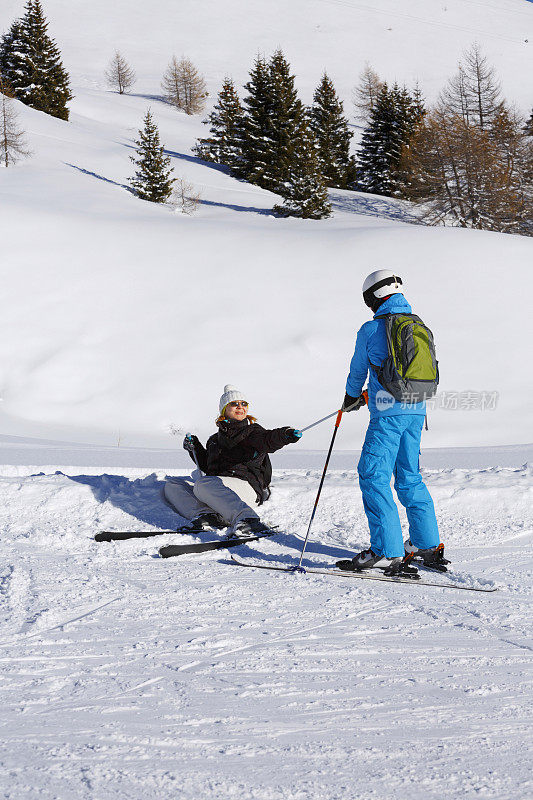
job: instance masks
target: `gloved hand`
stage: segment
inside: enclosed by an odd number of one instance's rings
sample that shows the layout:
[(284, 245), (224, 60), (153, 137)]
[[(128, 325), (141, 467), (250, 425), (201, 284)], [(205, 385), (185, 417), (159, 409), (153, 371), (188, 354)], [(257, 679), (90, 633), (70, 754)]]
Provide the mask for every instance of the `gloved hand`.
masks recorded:
[(345, 413), (349, 413), (350, 411), (357, 410), (366, 404), (368, 395), (365, 391), (359, 397), (355, 398), (350, 395), (346, 393), (343, 403), (342, 410)]
[(285, 427), (284, 431), (287, 443), (294, 443), (298, 441), (302, 436), (302, 431), (288, 427)]
[(183, 447), (186, 451), (190, 453), (194, 453), (195, 447), (199, 442), (198, 437), (191, 434), (187, 434), (184, 439), (183, 443)]

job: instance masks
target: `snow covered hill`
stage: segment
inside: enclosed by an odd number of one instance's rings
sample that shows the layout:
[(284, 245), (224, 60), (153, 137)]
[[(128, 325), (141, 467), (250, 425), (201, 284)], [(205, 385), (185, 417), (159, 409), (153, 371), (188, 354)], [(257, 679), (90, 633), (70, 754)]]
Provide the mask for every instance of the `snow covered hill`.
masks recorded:
[[(187, 117), (159, 101), (161, 73), (173, 52), (189, 54), (207, 76), (212, 103), (227, 72), (242, 84), (256, 52), (282, 46), (293, 65), (302, 97), (308, 101), (324, 67), (330, 71), (351, 114), (350, 93), (366, 60), (385, 78), (419, 83), (431, 99), (454, 71), (462, 51), (476, 39), (499, 71), (507, 96), (527, 110), (530, 99), (524, 77), (530, 64), (528, 35), (533, 9), (518, 0), (501, 3), (441, 2), (378, 3), (301, 1), (245, 3), (241, 0), (147, 4), (123, 0), (112, 4), (47, 1), (45, 10), (72, 77), (75, 97), (69, 124), (20, 106), (20, 115), (35, 155), (2, 175), (0, 183), (0, 223), (2, 227), (2, 306), (0, 316), (0, 423), (4, 433), (136, 445), (173, 445), (166, 432), (169, 424), (208, 435), (222, 386), (230, 380), (249, 393), (255, 414), (266, 424), (304, 425), (339, 406), (356, 330), (367, 316), (359, 294), (363, 277), (374, 267), (393, 266), (404, 276), (407, 296), (436, 333), (445, 401), (460, 408), (434, 410), (427, 446), (501, 445), (532, 441), (533, 411), (526, 390), (524, 365), (529, 357), (529, 277), (533, 253), (532, 240), (511, 236), (417, 226), (405, 205), (366, 195), (333, 191), (334, 218), (319, 222), (274, 219), (268, 212), (278, 198), (191, 157), (191, 146), (204, 131), (200, 117)], [(203, 193), (200, 211), (192, 219), (135, 199), (127, 190), (132, 142), (148, 105), (152, 108), (177, 174), (192, 182)], [(133, 95), (120, 97), (106, 89), (102, 72), (115, 46), (121, 49), (139, 73)], [(339, 448), (357, 449), (366, 422), (363, 413), (343, 427)], [(22, 12), (22, 2), (6, 0), (0, 10), (0, 29)], [(326, 446), (330, 432), (317, 427), (305, 439), (309, 450)], [(479, 392), (500, 393), (495, 409), (464, 410), (479, 403)]]
[[(366, 59), (386, 78), (419, 83), (430, 100), (452, 73), (463, 49), (476, 39), (498, 69), (507, 96), (527, 110), (531, 9), (519, 0), (502, 3), (440, 2), (379, 3), (331, 2), (256, 2), (252, 10), (241, 0), (224, 3), (159, 2), (156, 8), (136, 2), (65, 4), (50, 0), (45, 9), (72, 76), (75, 96), (69, 124), (17, 105), (35, 155), (15, 168), (1, 171), (0, 202), (2, 292), (0, 320), (0, 422), (3, 433), (127, 445), (180, 446), (167, 436), (168, 425), (210, 434), (218, 396), (225, 381), (234, 381), (251, 396), (254, 411), (267, 426), (286, 423), (302, 426), (339, 405), (356, 329), (368, 314), (360, 299), (360, 283), (370, 268), (393, 265), (405, 278), (407, 295), (436, 333), (445, 407), (431, 411), (427, 447), (520, 444), (533, 440), (533, 413), (527, 386), (530, 334), (528, 285), (533, 252), (531, 240), (511, 236), (416, 226), (406, 204), (347, 192), (332, 192), (335, 217), (323, 222), (276, 220), (267, 213), (277, 198), (190, 156), (191, 145), (205, 130), (199, 117), (186, 117), (159, 101), (159, 79), (172, 51), (189, 53), (206, 74), (212, 103), (226, 71), (242, 84), (255, 53), (282, 45), (295, 68), (302, 96), (308, 101), (324, 67), (330, 71), (349, 111), (351, 90)], [(127, 190), (132, 142), (148, 105), (152, 106), (177, 174), (191, 181), (202, 192), (202, 208), (193, 219), (137, 200)], [(133, 95), (120, 97), (106, 89), (102, 72), (114, 47), (122, 48), (140, 77)], [(338, 438), (338, 449), (358, 449), (366, 422), (365, 412), (347, 419)], [(325, 427), (310, 430), (301, 446), (309, 450), (326, 447), (331, 432)], [(1, 29), (22, 11), (22, 2), (5, 0), (0, 10)], [(487, 410), (479, 410), (481, 396), (489, 398)]]

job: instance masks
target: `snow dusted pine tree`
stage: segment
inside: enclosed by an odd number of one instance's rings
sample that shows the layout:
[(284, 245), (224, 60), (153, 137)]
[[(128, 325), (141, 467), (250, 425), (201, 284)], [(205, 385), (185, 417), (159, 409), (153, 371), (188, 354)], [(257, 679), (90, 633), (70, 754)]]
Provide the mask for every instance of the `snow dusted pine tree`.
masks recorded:
[(18, 123), (17, 115), (12, 98), (13, 94), (2, 78), (2, 74), (0, 72), (0, 164), (7, 167), (13, 164), (18, 160), (25, 157), (30, 154), (26, 146), (24, 139), (24, 134)]
[(331, 208), (328, 198), (327, 188), (321, 174), (318, 160), (316, 143), (306, 118), (303, 118), (296, 136), (291, 153), (291, 160), (286, 181), (276, 190), (284, 199), (283, 205), (274, 206), (273, 211), (281, 216), (292, 216), (307, 219), (322, 219), (331, 216)]
[(320, 219), (331, 213), (325, 184), (321, 175), (316, 153), (316, 144), (308, 123), (306, 110), (298, 98), (290, 68), (282, 53), (279, 49), (267, 64), (262, 57), (258, 57), (250, 74), (250, 80), (244, 88), (249, 92), (244, 101), (246, 108), (243, 132), (243, 164), (241, 174), (249, 181), (280, 194), (284, 199), (284, 204), (273, 209), (281, 215)]
[(210, 137), (203, 139), (199, 139), (193, 149), (194, 153), (204, 160), (227, 165), (237, 174), (242, 167), (243, 131), (243, 110), (236, 90), (232, 80), (226, 77), (213, 110), (204, 123), (210, 126)]
[(249, 182), (262, 185), (263, 177), (267, 169), (270, 156), (269, 138), (271, 101), (270, 88), (270, 78), (268, 66), (264, 58), (258, 55), (250, 74), (250, 79), (244, 88), (248, 93), (244, 100), (244, 104), (246, 108), (243, 129), (243, 159), (241, 173)]
[(375, 105), (370, 114), (370, 122), (362, 137), (361, 146), (358, 152), (357, 173), (357, 188), (361, 191), (389, 196), (397, 192), (401, 183), (399, 171), (402, 152), (423, 116), (424, 110), (419, 95), (412, 97), (406, 90), (394, 85), (391, 90), (385, 83), (379, 94)]
[(263, 173), (261, 186), (276, 192), (291, 176), (293, 164), (297, 163), (300, 157), (297, 140), (301, 130), (305, 128), (306, 109), (298, 98), (294, 84), (295, 78), (290, 72), (290, 66), (279, 49), (273, 55), (269, 63), (269, 123), (266, 139), (266, 146), (268, 157), (266, 168)]
[(294, 87), (294, 76), (290, 74), (290, 67), (282, 53), (278, 49), (267, 64), (261, 56), (257, 58), (245, 89), (249, 92), (244, 101), (246, 109), (243, 133), (243, 176), (249, 181), (272, 191), (276, 191), (288, 178), (296, 137), (305, 116), (305, 110)]
[(119, 94), (123, 94), (129, 90), (134, 84), (136, 80), (136, 76), (134, 71), (119, 52), (116, 51), (105, 72), (105, 76), (109, 85), (116, 90)]
[(350, 154), (350, 141), (353, 135), (349, 130), (347, 119), (343, 115), (343, 104), (338, 98), (332, 82), (325, 72), (322, 81), (315, 92), (313, 103), (309, 114), (310, 126), (316, 142), (318, 164), (322, 175), (327, 185), (339, 188), (345, 188), (355, 181), (355, 159)]
[(28, 0), (23, 18), (14, 23), (7, 35), (3, 37), (0, 53), (0, 61), (5, 80), (10, 84), (17, 99), (34, 108), (59, 118), (67, 120), (69, 115), (67, 104), (72, 98), (69, 86), (69, 77), (62, 65), (60, 53), (55, 43), (47, 34), (48, 25), (41, 5), (40, 0)]
[(24, 63), (21, 53), (17, 45), (20, 41), (22, 28), (20, 20), (15, 20), (8, 31), (4, 34), (0, 40), (0, 74), (9, 85), (11, 80), (18, 74), (22, 74)]
[(153, 202), (160, 203), (168, 199), (172, 191), (174, 180), (171, 176), (170, 158), (164, 156), (164, 148), (160, 143), (158, 128), (153, 120), (150, 110), (148, 110), (144, 119), (144, 129), (139, 131), (139, 139), (135, 141), (137, 152), (136, 157), (131, 157), (132, 162), (137, 166), (136, 173), (129, 183), (139, 198)]

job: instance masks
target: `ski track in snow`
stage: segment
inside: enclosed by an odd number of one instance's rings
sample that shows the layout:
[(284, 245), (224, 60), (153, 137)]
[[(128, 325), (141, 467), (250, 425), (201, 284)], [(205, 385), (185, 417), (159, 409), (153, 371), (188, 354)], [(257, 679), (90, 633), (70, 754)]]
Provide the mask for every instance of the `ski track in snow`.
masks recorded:
[[(1, 798), (191, 798), (285, 800), (365, 798), (527, 798), (531, 793), (527, 763), (531, 646), (527, 631), (531, 583), (531, 466), (519, 468), (425, 470), (425, 476), (436, 502), (443, 537), (459, 578), (472, 585), (497, 584), (497, 594), (469, 596), (433, 588), (332, 580), (320, 575), (292, 575), (237, 569), (223, 552), (163, 560), (153, 557), (172, 537), (97, 544), (91, 538), (98, 529), (172, 528), (180, 520), (160, 502), (159, 491), (165, 473), (125, 469), (123, 475), (83, 475), (83, 470), (53, 469), (41, 474), (14, 476), (8, 467), (0, 478), (2, 496), (0, 673), (2, 702), (0, 778)], [(367, 543), (365, 521), (353, 470), (328, 475), (305, 562), (323, 566)], [(277, 538), (238, 549), (243, 556), (271, 562), (296, 562), (320, 476), (317, 470), (279, 470), (275, 474), (273, 498), (264, 516), (285, 529)]]

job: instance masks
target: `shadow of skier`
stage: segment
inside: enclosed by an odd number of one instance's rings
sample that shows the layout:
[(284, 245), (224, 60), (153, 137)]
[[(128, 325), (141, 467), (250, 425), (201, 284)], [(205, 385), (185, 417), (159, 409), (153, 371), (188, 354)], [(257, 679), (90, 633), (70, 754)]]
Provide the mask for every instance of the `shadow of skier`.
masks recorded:
[[(162, 491), (165, 481), (157, 478), (157, 474), (153, 473), (145, 477), (134, 480), (122, 475), (66, 475), (71, 481), (89, 486), (98, 504), (109, 503), (145, 525), (166, 530), (173, 530), (188, 522), (165, 504), (162, 498)], [(353, 551), (341, 546), (333, 546), (314, 541), (308, 541), (306, 553), (340, 558), (353, 555)], [(303, 538), (293, 533), (280, 531), (274, 538), (285, 548), (289, 548), (299, 554), (303, 545)], [(278, 561), (292, 565), (295, 556), (286, 554), (272, 555), (253, 550), (243, 545), (243, 551), (250, 555), (260, 555), (263, 560)], [(223, 538), (220, 532), (208, 531), (195, 537), (200, 542)]]

